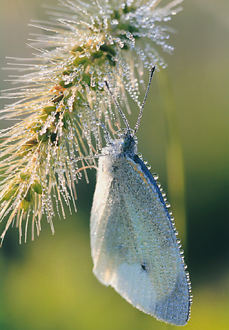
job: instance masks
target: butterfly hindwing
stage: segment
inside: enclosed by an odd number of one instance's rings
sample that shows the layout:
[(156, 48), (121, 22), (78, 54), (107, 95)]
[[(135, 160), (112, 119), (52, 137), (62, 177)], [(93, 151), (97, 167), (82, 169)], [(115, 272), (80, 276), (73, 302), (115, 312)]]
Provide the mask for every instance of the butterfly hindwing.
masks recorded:
[(173, 324), (186, 324), (189, 312), (189, 290), (183, 263), (169, 216), (161, 197), (157, 185), (152, 183), (153, 179), (141, 165), (141, 160), (137, 162), (127, 156), (122, 156), (115, 159), (109, 154), (99, 158), (99, 167), (97, 175), (97, 181), (91, 215), (91, 245), (94, 264), (94, 273), (103, 284), (110, 285), (135, 307), (160, 319)]

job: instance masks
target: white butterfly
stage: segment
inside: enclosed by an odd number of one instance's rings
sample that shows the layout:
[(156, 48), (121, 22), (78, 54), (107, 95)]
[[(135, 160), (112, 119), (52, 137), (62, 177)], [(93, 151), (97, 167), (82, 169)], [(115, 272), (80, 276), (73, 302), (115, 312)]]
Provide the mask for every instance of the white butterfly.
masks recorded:
[[(91, 248), (94, 265), (93, 272), (100, 282), (106, 285), (110, 285), (130, 303), (142, 311), (152, 315), (158, 319), (176, 325), (185, 325), (190, 316), (191, 294), (191, 288), (189, 278), (175, 233), (171, 217), (156, 181), (144, 163), (137, 155), (137, 141), (135, 134), (139, 124), (150, 83), (149, 84), (146, 94), (134, 132), (130, 130), (127, 120), (120, 108), (119, 110), (127, 126), (126, 132), (119, 138), (115, 140), (109, 140), (100, 157), (97, 175), (97, 180), (91, 213)], [(150, 82), (153, 74), (154, 68), (151, 73)]]

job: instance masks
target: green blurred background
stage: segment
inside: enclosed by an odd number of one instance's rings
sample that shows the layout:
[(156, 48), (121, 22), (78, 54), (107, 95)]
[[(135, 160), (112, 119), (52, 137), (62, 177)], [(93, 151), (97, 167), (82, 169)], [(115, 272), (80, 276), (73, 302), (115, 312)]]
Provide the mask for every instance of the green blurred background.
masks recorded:
[[(228, 44), (229, 39), (228, 0), (190, 0), (183, 3), (184, 11), (173, 18), (169, 25), (179, 31), (171, 37), (171, 44), (176, 48), (173, 56), (164, 56), (169, 66), (167, 70), (177, 110), (177, 115), (184, 161), (187, 218), (186, 229), (185, 257), (192, 282), (194, 301), (192, 308), (192, 316), (185, 329), (220, 329), (229, 329), (229, 275), (228, 258), (229, 254), (228, 237), (229, 230), (228, 221), (228, 111), (229, 100), (227, 92), (229, 87)], [(91, 171), (89, 186), (83, 179), (78, 186), (78, 214), (69, 215), (65, 220), (54, 219), (56, 234), (52, 236), (48, 225), (44, 219), (40, 237), (21, 245), (18, 244), (18, 231), (14, 228), (9, 230), (0, 253), (0, 330), (54, 330), (123, 329), (127, 330), (150, 329), (169, 329), (174, 327), (157, 321), (153, 318), (140, 312), (131, 306), (112, 289), (102, 286), (92, 274), (92, 262), (90, 254), (89, 229), (90, 210), (95, 182), (95, 172)], [(29, 32), (34, 30), (26, 25), (32, 19), (45, 19), (44, 10), (38, 0), (9, 0), (0, 2), (0, 67), (6, 67), (6, 56), (30, 57), (31, 50), (25, 45)], [(167, 192), (166, 141), (165, 114), (160, 96), (160, 89), (157, 83), (158, 79), (154, 79), (138, 134), (139, 142), (139, 149), (152, 166), (152, 172), (158, 172), (163, 187)], [(0, 88), (5, 89), (11, 87), (10, 82), (3, 82), (10, 72), (1, 71)], [(179, 207), (172, 208), (175, 218), (179, 211)], [(130, 120), (132, 127), (137, 116), (131, 116)], [(177, 229), (182, 231), (182, 223), (177, 221)], [(57, 0), (45, 0), (50, 4), (56, 4)], [(0, 109), (5, 103), (0, 99)], [(6, 125), (1, 122), (0, 127)]]

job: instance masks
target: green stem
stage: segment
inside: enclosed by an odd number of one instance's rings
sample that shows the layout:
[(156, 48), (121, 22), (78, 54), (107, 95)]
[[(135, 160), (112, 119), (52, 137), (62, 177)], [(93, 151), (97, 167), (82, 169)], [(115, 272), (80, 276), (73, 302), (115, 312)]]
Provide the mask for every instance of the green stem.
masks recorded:
[(169, 201), (171, 202), (173, 213), (175, 217), (175, 222), (179, 231), (179, 238), (181, 238), (183, 246), (187, 245), (186, 244), (186, 214), (185, 191), (185, 182), (184, 167), (181, 143), (180, 133), (177, 110), (174, 98), (171, 84), (166, 70), (161, 70), (157, 75), (158, 84), (161, 96), (161, 101), (164, 111), (166, 131), (166, 147), (167, 169), (168, 189)]

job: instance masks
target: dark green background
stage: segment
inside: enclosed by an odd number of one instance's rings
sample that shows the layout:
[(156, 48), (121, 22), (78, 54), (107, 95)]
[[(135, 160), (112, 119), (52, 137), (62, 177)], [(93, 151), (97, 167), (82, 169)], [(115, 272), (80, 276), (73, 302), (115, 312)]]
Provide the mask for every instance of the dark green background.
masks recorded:
[[(194, 300), (191, 319), (185, 328), (198, 330), (207, 329), (229, 329), (228, 240), (228, 104), (228, 28), (228, 1), (190, 0), (183, 3), (184, 11), (173, 18), (169, 25), (177, 29), (177, 34), (172, 35), (171, 42), (175, 49), (173, 56), (164, 56), (169, 65), (168, 72), (177, 109), (185, 169), (187, 220), (187, 238), (185, 254), (192, 281)], [(90, 211), (95, 181), (95, 172), (91, 171), (89, 186), (82, 180), (78, 187), (78, 213), (70, 216), (63, 220), (54, 219), (56, 234), (52, 237), (48, 224), (43, 219), (41, 235), (33, 242), (29, 241), (19, 246), (17, 229), (10, 229), (0, 252), (0, 330), (50, 330), (125, 329), (129, 330), (148, 329), (168, 329), (173, 327), (156, 321), (157, 320), (136, 310), (111, 289), (101, 285), (92, 274), (92, 263), (90, 255), (89, 228)], [(34, 29), (26, 27), (31, 19), (44, 19), (40, 1), (18, 0), (0, 1), (0, 67), (6, 67), (6, 56), (29, 57), (31, 50), (25, 46), (28, 35)], [(139, 149), (152, 166), (152, 172), (159, 173), (161, 183), (166, 191), (166, 136), (164, 115), (156, 79), (154, 79), (138, 134)], [(9, 73), (1, 70), (0, 89), (12, 87), (9, 82), (2, 83)], [(132, 128), (136, 119), (136, 111), (132, 111), (135, 115), (130, 118)], [(46, 3), (56, 4), (56, 0), (46, 0)], [(1, 109), (5, 104), (0, 100)], [(1, 128), (6, 124), (0, 122)], [(2, 231), (5, 224), (1, 224)]]

